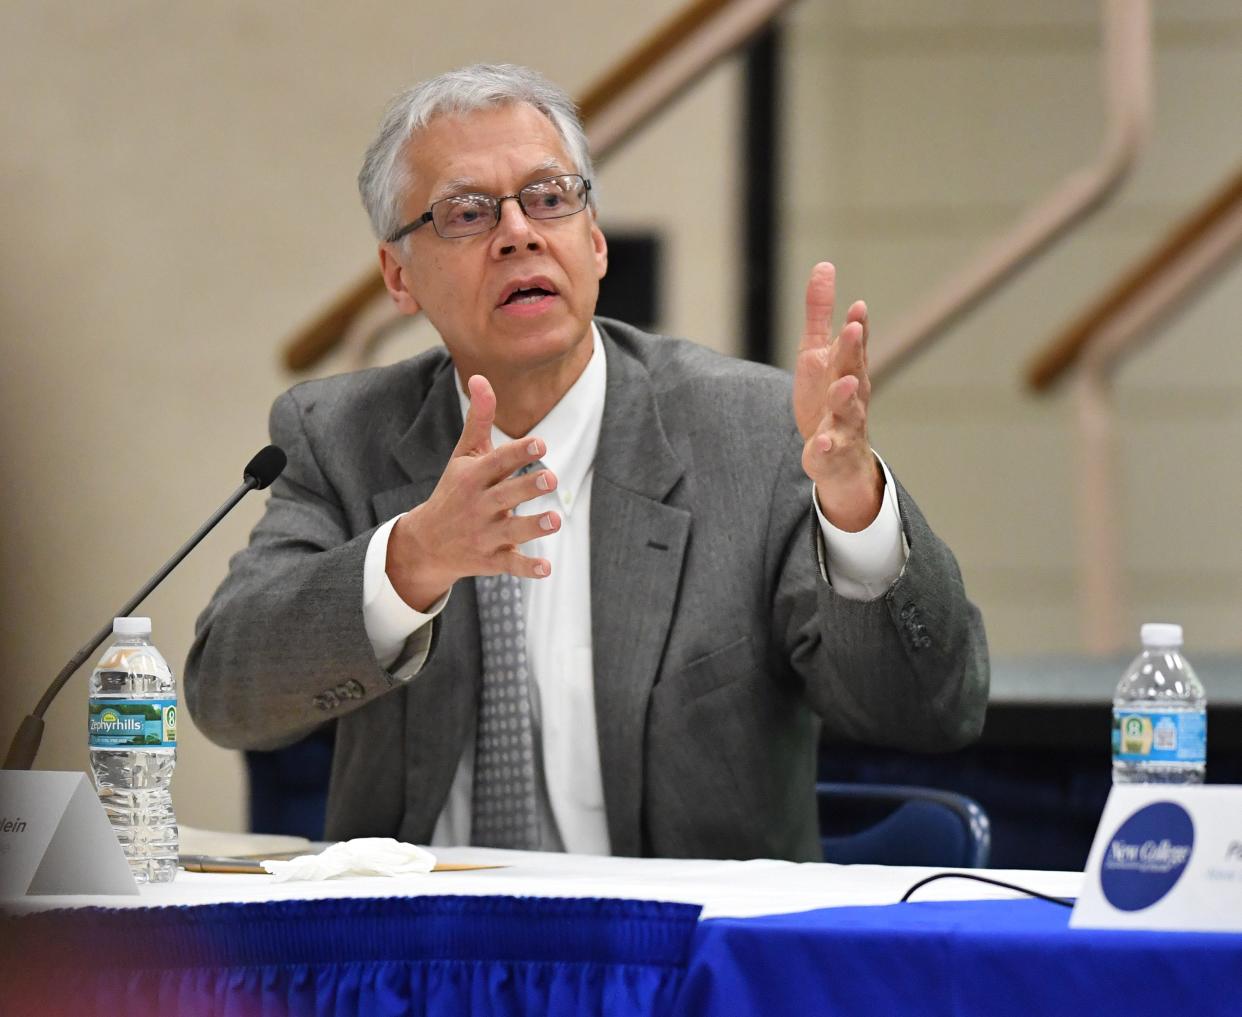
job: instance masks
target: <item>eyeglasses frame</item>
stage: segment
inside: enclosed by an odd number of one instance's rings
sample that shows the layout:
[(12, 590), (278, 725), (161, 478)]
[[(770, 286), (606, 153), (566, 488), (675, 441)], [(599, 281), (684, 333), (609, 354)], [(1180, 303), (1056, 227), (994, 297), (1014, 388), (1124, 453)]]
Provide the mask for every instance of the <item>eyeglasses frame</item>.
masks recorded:
[[(399, 229), (385, 240), (389, 243), (396, 243), (420, 228), (428, 222), (432, 223), (437, 235), (444, 239), (453, 240), (466, 239), (489, 232), (498, 226), (501, 218), (501, 209), (504, 202), (511, 199), (516, 200), (523, 214), (536, 221), (548, 221), (561, 218), (566, 218), (581, 213), (589, 204), (592, 184), (590, 180), (577, 173), (556, 174), (533, 181), (520, 188), (518, 192), (494, 198), (481, 192), (475, 192), (459, 195), (450, 195), (433, 202), (422, 215)], [(487, 229), (457, 237), (444, 237), (435, 226), (433, 213), (436, 206), (442, 202), (477, 196), (494, 201), (495, 213), (493, 222)], [(560, 215), (539, 217), (531, 216), (520, 198), (522, 192), (535, 185), (565, 177), (575, 177), (582, 182), (584, 189), (584, 202), (582, 208)]]

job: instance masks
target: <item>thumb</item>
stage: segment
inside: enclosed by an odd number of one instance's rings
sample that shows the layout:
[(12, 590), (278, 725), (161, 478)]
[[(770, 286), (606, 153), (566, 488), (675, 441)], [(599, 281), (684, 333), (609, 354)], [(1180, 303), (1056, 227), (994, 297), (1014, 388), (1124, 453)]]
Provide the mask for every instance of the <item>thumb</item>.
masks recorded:
[(467, 384), (470, 403), (461, 436), (454, 451), (454, 455), (463, 455), (490, 451), (492, 447), (491, 442), (491, 431), (495, 416), (497, 401), (491, 385), (484, 376), (475, 374), (469, 378)]

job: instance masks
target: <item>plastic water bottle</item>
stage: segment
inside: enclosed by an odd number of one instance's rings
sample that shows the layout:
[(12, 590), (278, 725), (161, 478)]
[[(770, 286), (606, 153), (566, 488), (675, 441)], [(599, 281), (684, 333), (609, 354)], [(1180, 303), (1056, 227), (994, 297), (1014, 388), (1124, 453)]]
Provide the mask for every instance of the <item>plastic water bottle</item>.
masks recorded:
[(150, 641), (151, 623), (148, 617), (115, 618), (112, 642), (91, 674), (89, 697), (89, 750), (95, 786), (137, 882), (168, 883), (177, 875), (178, 833), (171, 798), (170, 785), (175, 764), (177, 699), (174, 677), (164, 658)]
[(1205, 772), (1207, 726), (1205, 693), (1202, 684), (1181, 652), (1183, 634), (1181, 625), (1148, 623), (1141, 627), (1142, 652), (1133, 660), (1119, 683), (1113, 700), (1113, 784), (1150, 783), (1203, 783)]

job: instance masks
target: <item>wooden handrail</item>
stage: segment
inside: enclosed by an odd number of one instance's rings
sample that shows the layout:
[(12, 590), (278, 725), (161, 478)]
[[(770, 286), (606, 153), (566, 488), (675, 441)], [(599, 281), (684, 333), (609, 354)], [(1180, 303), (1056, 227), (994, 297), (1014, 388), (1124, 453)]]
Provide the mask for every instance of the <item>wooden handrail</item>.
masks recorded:
[(378, 268), (373, 268), (352, 285), (340, 293), (332, 303), (287, 340), (283, 354), (285, 368), (295, 372), (309, 369), (334, 350), (344, 338), (350, 325), (362, 310), (386, 291), (384, 280)]
[(731, 0), (694, 0), (654, 32), (613, 68), (586, 89), (578, 101), (580, 116), (585, 126), (622, 93), (632, 87), (681, 44), (691, 37), (704, 25), (730, 4)]
[(1094, 337), (1154, 284), (1156, 280), (1196, 247), (1218, 224), (1242, 207), (1242, 170), (1239, 170), (1225, 185), (1175, 227), (1155, 248), (1125, 271), (1101, 298), (1083, 312), (1030, 361), (1026, 374), (1027, 385), (1036, 392), (1049, 392), (1080, 359)]
[(1115, 285), (1035, 360), (1027, 377), (1033, 388), (1046, 392), (1074, 367), (1072, 392), (1079, 426), (1075, 445), (1080, 539), (1079, 569), (1083, 602), (1080, 614), (1086, 648), (1097, 653), (1116, 652), (1122, 645), (1122, 556), (1118, 520), (1124, 511), (1118, 471), (1118, 432), (1112, 379), (1124, 357), (1155, 332), (1155, 327), (1242, 253), (1242, 174), (1240, 170), (1226, 185), (1170, 232), (1156, 249), (1124, 272)]
[[(673, 96), (765, 24), (792, 0), (693, 0), (586, 90), (578, 102), (595, 161), (600, 161), (645, 122)], [(366, 274), (337, 297), (326, 309), (296, 332), (284, 344), (283, 362), (290, 371), (302, 371), (312, 367), (342, 343), (351, 325), (366, 306), (385, 292), (384, 282), (377, 269)], [(696, 38), (715, 34), (714, 41), (687, 58)]]
[(888, 332), (871, 339), (870, 373), (873, 383), (882, 383), (913, 355), (944, 332), (1099, 207), (1114, 193), (1134, 162), (1146, 135), (1150, 112), (1150, 11), (1146, 0), (1101, 0), (1103, 20), (1105, 98), (1110, 122), (1099, 154), (1094, 162), (1074, 172), (1011, 228), (918, 305)]

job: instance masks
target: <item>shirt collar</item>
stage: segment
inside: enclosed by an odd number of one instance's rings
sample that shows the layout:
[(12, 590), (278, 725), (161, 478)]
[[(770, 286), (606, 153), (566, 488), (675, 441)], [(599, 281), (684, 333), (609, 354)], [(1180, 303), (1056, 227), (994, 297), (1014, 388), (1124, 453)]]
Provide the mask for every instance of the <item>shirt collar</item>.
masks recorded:
[[(592, 355), (581, 375), (544, 418), (533, 427), (530, 433), (544, 440), (547, 451), (540, 461), (557, 477), (558, 485), (555, 493), (565, 514), (570, 515), (592, 465), (599, 439), (606, 392), (606, 368), (605, 353), (599, 331), (592, 320)], [(469, 403), (461, 377), (457, 374), (457, 390), (463, 421), (468, 411)], [(494, 446), (510, 442), (512, 438), (493, 425), (491, 439)]]

